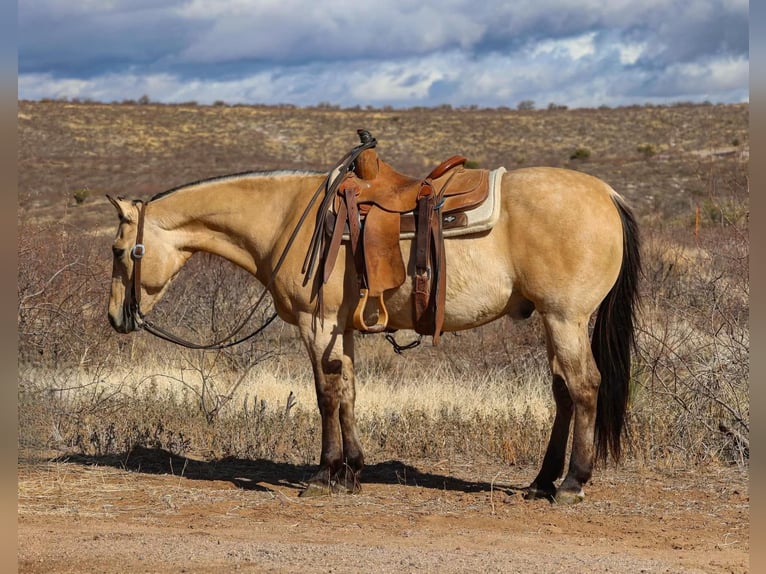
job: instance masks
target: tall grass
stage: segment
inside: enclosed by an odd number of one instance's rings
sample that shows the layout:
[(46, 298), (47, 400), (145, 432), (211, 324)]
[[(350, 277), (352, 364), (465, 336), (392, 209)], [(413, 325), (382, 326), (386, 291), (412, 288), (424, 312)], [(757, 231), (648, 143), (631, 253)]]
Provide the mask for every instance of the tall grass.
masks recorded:
[(645, 271), (643, 312), (638, 334), (638, 352), (634, 390), (635, 443), (644, 455), (652, 459), (660, 458), (699, 461), (736, 461), (742, 463), (749, 459), (749, 239), (749, 190), (746, 180), (718, 179), (714, 169), (708, 172), (708, 194), (700, 203), (709, 207), (699, 227), (680, 224), (648, 233), (645, 248)]

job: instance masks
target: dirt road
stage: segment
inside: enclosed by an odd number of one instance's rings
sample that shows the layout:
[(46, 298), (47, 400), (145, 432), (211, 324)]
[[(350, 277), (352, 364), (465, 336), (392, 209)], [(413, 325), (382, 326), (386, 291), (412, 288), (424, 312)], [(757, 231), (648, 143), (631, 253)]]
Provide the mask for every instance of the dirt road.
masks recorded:
[(160, 451), (148, 451), (131, 460), (85, 459), (51, 462), (19, 462), (18, 572), (120, 572), (440, 572), (531, 572), (740, 573), (749, 571), (749, 504), (747, 471), (725, 468), (656, 471), (626, 467), (600, 469), (586, 493), (586, 501), (572, 508), (523, 500), (520, 490), (534, 475), (534, 469), (448, 462), (374, 462), (366, 471), (361, 495), (306, 499), (296, 496), (309, 468), (266, 461), (225, 460), (212, 463), (182, 459)]

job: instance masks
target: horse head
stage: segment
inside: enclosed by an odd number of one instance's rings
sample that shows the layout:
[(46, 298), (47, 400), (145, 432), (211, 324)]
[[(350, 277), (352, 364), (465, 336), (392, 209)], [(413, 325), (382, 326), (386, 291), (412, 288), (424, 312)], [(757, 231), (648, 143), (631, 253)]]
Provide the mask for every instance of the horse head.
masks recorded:
[(109, 322), (117, 332), (126, 333), (140, 329), (143, 321), (143, 315), (149, 312), (165, 293), (171, 281), (191, 255), (176, 247), (172, 241), (170, 233), (146, 218), (147, 204), (137, 200), (130, 201), (119, 197), (106, 196), (118, 211), (119, 225), (112, 247), (113, 257), (113, 267), (108, 314)]

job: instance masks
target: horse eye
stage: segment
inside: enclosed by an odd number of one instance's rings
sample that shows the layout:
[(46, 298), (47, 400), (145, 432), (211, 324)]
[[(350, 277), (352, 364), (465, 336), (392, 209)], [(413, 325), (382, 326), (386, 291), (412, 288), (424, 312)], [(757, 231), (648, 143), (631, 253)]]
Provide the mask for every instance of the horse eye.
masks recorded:
[(112, 250), (115, 258), (121, 258), (124, 254), (125, 253), (125, 249), (119, 248), (113, 245)]

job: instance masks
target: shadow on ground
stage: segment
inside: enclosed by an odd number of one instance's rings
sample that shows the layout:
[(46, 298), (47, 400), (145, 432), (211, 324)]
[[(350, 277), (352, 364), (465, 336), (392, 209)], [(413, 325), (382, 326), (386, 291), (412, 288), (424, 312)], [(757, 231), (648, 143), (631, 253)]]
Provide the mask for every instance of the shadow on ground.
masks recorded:
[[(146, 474), (169, 474), (184, 477), (191, 480), (227, 481), (242, 489), (268, 491), (277, 486), (301, 490), (306, 486), (306, 482), (316, 471), (316, 467), (262, 459), (252, 460), (230, 457), (209, 461), (202, 461), (188, 458), (157, 448), (137, 447), (123, 455), (86, 455), (74, 454), (57, 457), (54, 461), (63, 463), (100, 466), (108, 466)], [(480, 492), (500, 489), (507, 492), (521, 491), (524, 487), (493, 484), (481, 481), (469, 481), (449, 476), (422, 471), (413, 466), (394, 459), (366, 466), (361, 477), (362, 484), (396, 484), (465, 492)]]

